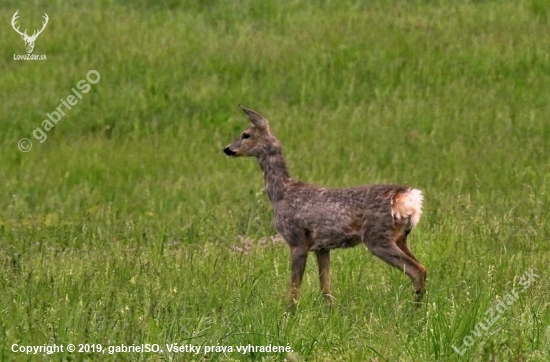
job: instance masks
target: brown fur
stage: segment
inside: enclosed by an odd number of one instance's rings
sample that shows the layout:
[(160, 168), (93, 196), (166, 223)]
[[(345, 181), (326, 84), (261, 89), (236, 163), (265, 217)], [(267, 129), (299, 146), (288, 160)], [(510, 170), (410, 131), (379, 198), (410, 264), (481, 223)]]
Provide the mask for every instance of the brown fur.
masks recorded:
[(229, 156), (252, 156), (256, 157), (263, 172), (267, 194), (273, 204), (275, 227), (290, 247), (292, 268), (289, 295), (293, 303), (297, 302), (298, 292), (303, 276), (309, 250), (315, 252), (319, 269), (319, 278), (322, 291), (330, 303), (333, 299), (330, 289), (329, 271), (330, 265), (330, 250), (337, 248), (352, 247), (363, 242), (372, 253), (391, 265), (405, 272), (412, 280), (416, 301), (420, 301), (425, 291), (426, 269), (414, 256), (407, 246), (407, 236), (421, 217), (422, 195), (419, 190), (397, 185), (380, 185), (362, 186), (343, 189), (329, 189), (297, 181), (290, 178), (280, 144), (270, 129), (267, 120), (255, 111), (242, 108), (252, 123), (239, 138), (225, 148), (224, 152)]

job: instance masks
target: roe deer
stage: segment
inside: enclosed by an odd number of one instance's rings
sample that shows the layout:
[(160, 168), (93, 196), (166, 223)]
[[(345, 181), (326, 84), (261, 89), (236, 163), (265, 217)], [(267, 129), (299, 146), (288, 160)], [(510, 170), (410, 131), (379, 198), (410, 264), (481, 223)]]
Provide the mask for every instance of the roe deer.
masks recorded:
[(407, 236), (419, 221), (422, 211), (423, 196), (420, 190), (402, 186), (385, 184), (338, 189), (329, 189), (297, 181), (290, 178), (280, 143), (270, 129), (267, 120), (255, 111), (241, 107), (252, 123), (237, 139), (223, 150), (226, 155), (234, 157), (245, 156), (255, 156), (263, 172), (266, 191), (273, 206), (276, 229), (290, 247), (292, 268), (289, 296), (294, 305), (297, 301), (298, 293), (304, 272), (309, 251), (314, 251), (317, 259), (321, 289), (328, 302), (332, 305), (329, 276), (330, 250), (337, 248), (353, 247), (363, 242), (372, 253), (391, 265), (404, 271), (412, 281), (416, 302), (420, 302), (425, 291), (426, 269), (416, 258), (407, 246)]

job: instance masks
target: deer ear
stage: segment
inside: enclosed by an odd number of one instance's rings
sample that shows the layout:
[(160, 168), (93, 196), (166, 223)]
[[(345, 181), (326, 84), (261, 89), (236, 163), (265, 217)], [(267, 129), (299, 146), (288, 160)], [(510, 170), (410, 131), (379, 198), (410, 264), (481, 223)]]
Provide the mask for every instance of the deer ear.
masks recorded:
[(250, 122), (255, 126), (259, 128), (264, 130), (268, 128), (268, 123), (266, 119), (258, 113), (252, 110), (246, 108), (240, 105), (238, 106), (246, 113), (249, 118)]

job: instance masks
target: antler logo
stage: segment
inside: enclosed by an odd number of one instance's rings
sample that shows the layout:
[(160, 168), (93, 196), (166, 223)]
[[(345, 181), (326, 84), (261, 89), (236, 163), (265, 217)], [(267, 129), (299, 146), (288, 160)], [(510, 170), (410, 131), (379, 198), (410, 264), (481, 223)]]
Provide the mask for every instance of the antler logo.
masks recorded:
[(14, 30), (19, 34), (20, 34), (25, 43), (25, 46), (28, 54), (32, 53), (34, 49), (35, 42), (37, 38), (42, 32), (45, 28), (47, 24), (49, 19), (47, 14), (45, 12), (43, 26), (39, 31), (35, 30), (31, 36), (27, 36), (26, 28), (24, 32), (19, 31), (19, 26), (16, 27), (16, 21), (18, 17), (18, 11), (16, 11), (12, 18), (11, 24)]

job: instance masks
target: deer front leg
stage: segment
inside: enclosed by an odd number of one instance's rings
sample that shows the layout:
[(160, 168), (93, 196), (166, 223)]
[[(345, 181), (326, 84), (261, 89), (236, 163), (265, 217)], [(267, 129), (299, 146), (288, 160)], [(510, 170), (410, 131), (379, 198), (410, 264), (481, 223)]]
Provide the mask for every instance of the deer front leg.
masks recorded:
[(295, 246), (291, 248), (291, 282), (289, 292), (289, 296), (291, 304), (294, 305), (297, 303), (298, 296), (298, 292), (300, 288), (306, 265), (308, 254), (308, 249), (301, 246)]
[(328, 303), (331, 305), (333, 304), (333, 296), (331, 295), (330, 280), (330, 250), (315, 250), (319, 272), (319, 278), (322, 291)]

